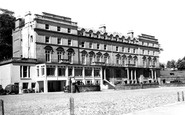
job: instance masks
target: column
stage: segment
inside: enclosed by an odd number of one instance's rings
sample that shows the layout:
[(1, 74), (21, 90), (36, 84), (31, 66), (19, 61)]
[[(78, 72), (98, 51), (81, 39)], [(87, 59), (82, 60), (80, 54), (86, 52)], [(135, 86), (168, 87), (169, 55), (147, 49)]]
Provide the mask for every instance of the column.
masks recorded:
[(68, 70), (68, 66), (66, 66), (65, 69), (66, 82), (66, 86), (69, 85), (69, 81)]
[(106, 67), (104, 70), (104, 78), (106, 81)]
[(157, 80), (156, 71), (155, 69), (154, 74), (155, 79), (154, 77), (155, 81)]
[(58, 66), (55, 67), (56, 71), (55, 69), (55, 75), (57, 78), (58, 81)]
[(103, 80), (102, 73), (103, 71), (101, 66), (100, 73), (100, 79), (101, 77), (100, 81), (101, 91), (103, 87)]
[(48, 81), (46, 80), (44, 80), (44, 93), (47, 93), (48, 91)]
[(19, 82), (19, 93), (22, 93), (23, 85), (23, 83), (21, 82)]
[(135, 79), (134, 77), (135, 83), (136, 85), (137, 83), (137, 79), (136, 74), (137, 76), (136, 71), (137, 70), (134, 71), (134, 75)]
[(92, 67), (92, 84), (95, 84), (95, 80), (94, 71), (94, 67)]
[(75, 70), (74, 72), (75, 68), (73, 65), (72, 70), (72, 77), (76, 76), (75, 75)]
[(82, 74), (83, 79), (82, 81), (85, 85), (85, 67), (83, 67)]
[(153, 74), (153, 70), (151, 69), (152, 81), (153, 83), (154, 79), (153, 76), (154, 78)]
[(38, 81), (36, 81), (35, 88), (35, 93), (38, 93), (39, 91), (39, 85)]
[(131, 83), (128, 81), (130, 81), (129, 78), (129, 68), (127, 68), (127, 84)]
[(131, 70), (131, 83), (133, 83), (133, 70)]

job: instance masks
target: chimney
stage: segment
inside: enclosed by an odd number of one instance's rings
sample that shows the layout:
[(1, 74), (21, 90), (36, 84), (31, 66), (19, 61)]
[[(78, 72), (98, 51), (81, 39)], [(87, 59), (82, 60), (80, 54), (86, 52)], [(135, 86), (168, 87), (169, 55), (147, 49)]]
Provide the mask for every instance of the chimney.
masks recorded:
[(127, 34), (128, 35), (132, 38), (134, 38), (134, 33), (131, 29)]
[(105, 24), (101, 25), (100, 25), (99, 29), (105, 33), (106, 32), (106, 28)]

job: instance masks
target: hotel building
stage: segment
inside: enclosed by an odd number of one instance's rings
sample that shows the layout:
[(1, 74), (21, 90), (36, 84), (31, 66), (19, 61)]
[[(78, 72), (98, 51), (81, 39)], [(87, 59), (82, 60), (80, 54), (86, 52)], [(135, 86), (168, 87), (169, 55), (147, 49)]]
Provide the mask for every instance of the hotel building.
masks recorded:
[(44, 12), (41, 14), (31, 14), (29, 11), (24, 18), (17, 18), (15, 25), (15, 29), (12, 34), (13, 38), (13, 58), (0, 63), (0, 83), (4, 87), (12, 82), (19, 85), (20, 89), (24, 89), (35, 88), (36, 91), (52, 92), (53, 91), (63, 91), (64, 86), (68, 85), (70, 78), (80, 84), (99, 84), (102, 89), (106, 89), (110, 86), (115, 87), (116, 83), (121, 81), (124, 84), (134, 84), (144, 81), (151, 83), (156, 82), (159, 75), (159, 55), (160, 49), (158, 41), (154, 36), (144, 34), (134, 37), (134, 32), (129, 32), (126, 36), (118, 33), (110, 33), (105, 31), (105, 27), (103, 30), (97, 30), (82, 28), (78, 27), (77, 23), (72, 21), (70, 18)]

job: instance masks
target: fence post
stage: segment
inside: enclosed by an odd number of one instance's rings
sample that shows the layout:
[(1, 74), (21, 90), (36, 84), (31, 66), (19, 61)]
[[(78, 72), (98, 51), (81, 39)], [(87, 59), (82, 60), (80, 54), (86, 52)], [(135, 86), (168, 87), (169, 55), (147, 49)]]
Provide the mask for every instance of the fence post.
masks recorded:
[(177, 93), (178, 101), (180, 101), (180, 95), (178, 91)]
[(4, 104), (3, 100), (0, 100), (0, 105), (1, 115), (4, 115)]
[(184, 92), (182, 90), (182, 101), (184, 101)]
[(70, 97), (70, 115), (74, 115), (74, 98), (72, 97)]

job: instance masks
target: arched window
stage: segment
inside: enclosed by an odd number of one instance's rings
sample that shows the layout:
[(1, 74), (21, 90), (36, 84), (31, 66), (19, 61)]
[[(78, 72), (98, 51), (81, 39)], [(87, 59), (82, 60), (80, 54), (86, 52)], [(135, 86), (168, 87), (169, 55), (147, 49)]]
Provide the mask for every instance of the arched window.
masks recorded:
[(82, 59), (82, 64), (86, 64), (86, 59), (87, 53), (84, 49), (81, 53), (82, 55), (81, 61)]
[(106, 53), (104, 55), (104, 60), (105, 64), (108, 64), (108, 61), (109, 55), (110, 54)]
[(50, 46), (46, 46), (44, 47), (45, 51), (45, 56), (46, 62), (51, 62), (51, 55), (53, 51), (53, 48)]
[(73, 49), (71, 48), (70, 48), (67, 50), (68, 54), (68, 61), (71, 63), (73, 60), (73, 56), (75, 53)]
[(65, 52), (63, 48), (61, 47), (59, 47), (55, 50), (57, 50), (58, 60), (59, 61), (64, 58), (64, 54)]
[(134, 65), (137, 65), (137, 56), (132, 57), (134, 58)]
[(96, 55), (97, 61), (97, 62), (101, 62), (101, 58), (102, 54), (103, 53), (100, 52), (96, 53), (97, 57)]
[(92, 51), (90, 51), (89, 54), (89, 63), (92, 64), (94, 60), (95, 53)]
[(116, 57), (116, 64), (120, 64), (120, 54), (117, 54)]

